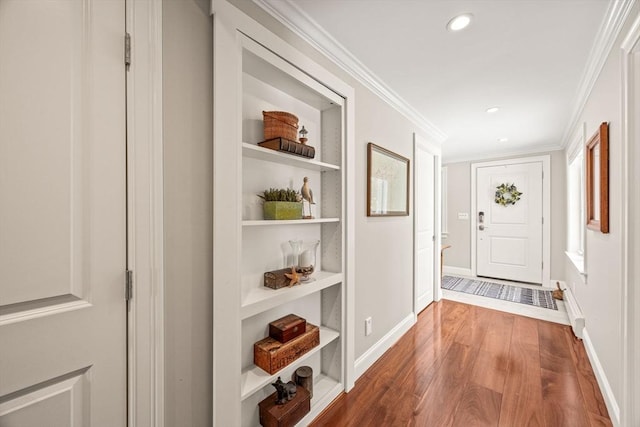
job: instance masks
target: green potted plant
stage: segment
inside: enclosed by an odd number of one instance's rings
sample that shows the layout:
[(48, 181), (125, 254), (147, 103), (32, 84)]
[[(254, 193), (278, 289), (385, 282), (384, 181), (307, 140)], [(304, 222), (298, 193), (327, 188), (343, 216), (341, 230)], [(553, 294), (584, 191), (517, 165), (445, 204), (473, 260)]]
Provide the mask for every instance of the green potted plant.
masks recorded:
[(289, 220), (302, 219), (302, 198), (299, 192), (291, 189), (277, 189), (271, 188), (268, 190), (264, 190), (262, 194), (257, 195), (264, 200), (263, 208), (265, 220)]

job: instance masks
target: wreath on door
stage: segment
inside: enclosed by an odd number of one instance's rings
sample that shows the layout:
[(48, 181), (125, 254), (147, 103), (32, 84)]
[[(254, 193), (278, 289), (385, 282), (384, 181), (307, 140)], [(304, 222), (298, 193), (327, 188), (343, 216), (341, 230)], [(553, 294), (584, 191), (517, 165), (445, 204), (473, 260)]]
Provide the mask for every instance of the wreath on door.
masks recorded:
[(519, 200), (523, 193), (518, 190), (515, 184), (502, 183), (502, 184), (496, 187), (495, 198), (495, 203), (505, 207), (509, 205), (514, 205)]

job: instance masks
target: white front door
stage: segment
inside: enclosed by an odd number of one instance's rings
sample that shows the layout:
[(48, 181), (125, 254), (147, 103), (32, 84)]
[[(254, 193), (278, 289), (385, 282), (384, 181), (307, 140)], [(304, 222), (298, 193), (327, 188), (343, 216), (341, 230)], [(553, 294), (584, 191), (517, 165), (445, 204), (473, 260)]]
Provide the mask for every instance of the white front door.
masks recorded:
[(123, 63), (125, 22), (125, 0), (94, 1), (86, 0), (50, 0), (44, 1), (0, 0), (0, 425), (4, 427), (126, 426), (126, 303), (123, 297), (126, 264), (125, 137), (125, 71)]
[(414, 164), (414, 201), (415, 205), (414, 210), (415, 235), (414, 240), (414, 273), (415, 313), (418, 313), (434, 300), (434, 234), (435, 178), (434, 156), (427, 151), (421, 144), (415, 143)]
[[(480, 167), (476, 168), (476, 200), (477, 200), (475, 225), (476, 229), (476, 255), (477, 265), (476, 274), (480, 276), (542, 284), (543, 229), (542, 162), (537, 162)], [(517, 191), (522, 193), (519, 200), (512, 204), (502, 205), (496, 202), (498, 187), (503, 184), (516, 186)], [(506, 201), (512, 196), (509, 192), (502, 196)]]

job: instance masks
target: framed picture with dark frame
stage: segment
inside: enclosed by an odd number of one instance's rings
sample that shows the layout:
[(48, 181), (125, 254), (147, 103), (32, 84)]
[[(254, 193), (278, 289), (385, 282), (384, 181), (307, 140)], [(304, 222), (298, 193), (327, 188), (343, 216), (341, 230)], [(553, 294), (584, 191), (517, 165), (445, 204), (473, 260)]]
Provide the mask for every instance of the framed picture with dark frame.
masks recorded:
[(605, 122), (600, 125), (598, 130), (590, 139), (586, 144), (586, 198), (587, 228), (604, 233), (609, 233), (609, 140), (608, 123)]
[(368, 143), (367, 150), (367, 216), (371, 217), (382, 216), (409, 216), (409, 178), (410, 160), (391, 151), (372, 143)]

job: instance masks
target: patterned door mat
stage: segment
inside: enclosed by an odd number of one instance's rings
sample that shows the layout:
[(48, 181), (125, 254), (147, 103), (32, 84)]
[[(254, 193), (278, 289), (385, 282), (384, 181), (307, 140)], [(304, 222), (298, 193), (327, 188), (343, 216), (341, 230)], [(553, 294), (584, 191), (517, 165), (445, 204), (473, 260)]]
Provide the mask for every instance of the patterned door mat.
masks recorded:
[(487, 282), (478, 280), (461, 278), (445, 275), (442, 279), (442, 288), (454, 291), (493, 298), (535, 306), (554, 310), (558, 310), (555, 300), (553, 299), (551, 291), (541, 290)]

